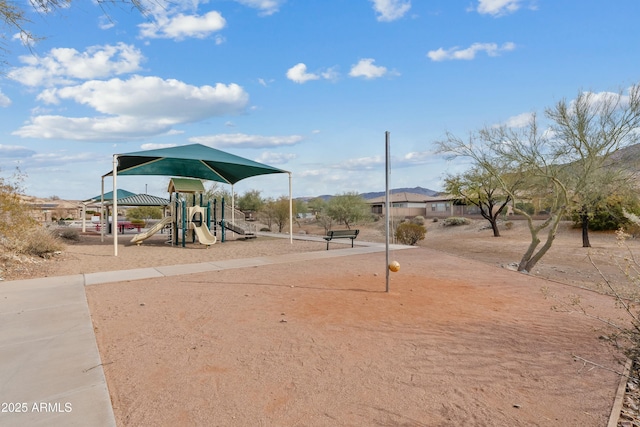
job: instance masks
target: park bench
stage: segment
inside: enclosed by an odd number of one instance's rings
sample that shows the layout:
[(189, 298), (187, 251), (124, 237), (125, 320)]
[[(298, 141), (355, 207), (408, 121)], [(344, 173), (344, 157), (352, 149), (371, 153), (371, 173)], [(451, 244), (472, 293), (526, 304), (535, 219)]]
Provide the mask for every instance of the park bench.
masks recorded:
[(359, 230), (330, 230), (324, 238), (327, 242), (327, 251), (329, 248), (329, 242), (334, 239), (343, 238), (351, 238), (352, 249), (354, 244), (354, 239), (359, 235)]

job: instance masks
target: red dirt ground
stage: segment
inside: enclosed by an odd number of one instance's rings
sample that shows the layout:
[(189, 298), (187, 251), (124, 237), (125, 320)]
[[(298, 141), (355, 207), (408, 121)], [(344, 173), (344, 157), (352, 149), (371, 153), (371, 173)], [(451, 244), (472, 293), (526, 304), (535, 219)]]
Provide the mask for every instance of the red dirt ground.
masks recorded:
[(177, 425), (228, 426), (322, 426), (345, 425), (446, 426), (606, 426), (619, 380), (615, 373), (583, 362), (582, 358), (620, 371), (613, 352), (600, 336), (607, 333), (602, 324), (573, 311), (552, 310), (557, 300), (544, 298), (543, 288), (563, 302), (578, 296), (592, 312), (606, 317), (618, 316), (609, 297), (425, 248), (392, 252), (402, 269), (391, 276), (391, 293), (385, 293), (384, 253), (195, 274), (185, 276), (89, 286), (87, 294), (118, 426), (173, 426)]

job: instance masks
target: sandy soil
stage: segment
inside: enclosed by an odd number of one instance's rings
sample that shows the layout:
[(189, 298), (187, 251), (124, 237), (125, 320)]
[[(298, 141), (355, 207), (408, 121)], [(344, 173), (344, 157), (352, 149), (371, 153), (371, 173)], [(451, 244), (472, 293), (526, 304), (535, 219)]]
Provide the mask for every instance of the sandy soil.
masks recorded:
[[(622, 253), (611, 234), (592, 235), (592, 250), (580, 248), (579, 235), (565, 227), (549, 255), (530, 276), (502, 267), (518, 260), (528, 240), (520, 224), (497, 240), (478, 223), (451, 231), (430, 223), (427, 238), (419, 248), (392, 252), (402, 269), (391, 276), (391, 293), (385, 293), (384, 253), (193, 274), (184, 276), (88, 286), (87, 295), (118, 425), (129, 426), (217, 425), (222, 426), (322, 426), (345, 425), (426, 426), (601, 426), (607, 424), (619, 379), (615, 373), (584, 361), (621, 371), (616, 354), (602, 337), (609, 333), (604, 324), (562, 304), (578, 299), (592, 314), (617, 319), (620, 315), (611, 298), (585, 288), (599, 290), (599, 277), (587, 257), (589, 251), (608, 265), (604, 270), (616, 272), (610, 255)], [(171, 248), (159, 241), (139, 247), (122, 245), (118, 259), (112, 257), (112, 245), (84, 235), (81, 243), (69, 246), (63, 255), (46, 264), (46, 275), (56, 275), (300, 252), (325, 250), (325, 244), (264, 238), (248, 241), (232, 241), (210, 247)], [(374, 241), (381, 234), (372, 228), (359, 236)]]

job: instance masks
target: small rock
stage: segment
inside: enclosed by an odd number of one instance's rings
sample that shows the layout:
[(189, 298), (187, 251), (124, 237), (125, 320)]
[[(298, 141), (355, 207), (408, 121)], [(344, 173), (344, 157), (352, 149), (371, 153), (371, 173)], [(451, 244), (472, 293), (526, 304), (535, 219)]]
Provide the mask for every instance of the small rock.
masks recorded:
[(280, 323), (287, 323), (287, 320), (286, 319), (282, 319), (281, 318)]
[(517, 409), (520, 409), (521, 407), (521, 405), (519, 404), (514, 404), (513, 407)]
[(145, 306), (145, 303), (140, 303), (140, 306)]

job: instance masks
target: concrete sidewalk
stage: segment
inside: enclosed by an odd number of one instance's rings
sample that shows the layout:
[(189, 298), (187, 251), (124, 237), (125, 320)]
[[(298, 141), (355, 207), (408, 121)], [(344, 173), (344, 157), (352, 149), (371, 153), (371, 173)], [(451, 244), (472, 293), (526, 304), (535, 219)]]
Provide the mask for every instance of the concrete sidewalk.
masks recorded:
[[(336, 249), (283, 255), (128, 270), (5, 282), (0, 282), (0, 403), (0, 426), (115, 426), (115, 419), (95, 337), (84, 288), (88, 285), (181, 275), (226, 269), (244, 268), (270, 264), (287, 263), (380, 252), (385, 250), (384, 244), (358, 242), (355, 248)], [(413, 248), (411, 246), (393, 245), (393, 250)], [(301, 240), (313, 240), (306, 236), (293, 236)]]

